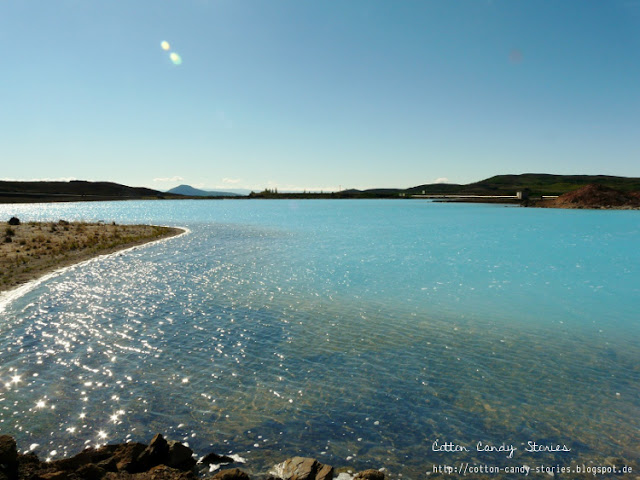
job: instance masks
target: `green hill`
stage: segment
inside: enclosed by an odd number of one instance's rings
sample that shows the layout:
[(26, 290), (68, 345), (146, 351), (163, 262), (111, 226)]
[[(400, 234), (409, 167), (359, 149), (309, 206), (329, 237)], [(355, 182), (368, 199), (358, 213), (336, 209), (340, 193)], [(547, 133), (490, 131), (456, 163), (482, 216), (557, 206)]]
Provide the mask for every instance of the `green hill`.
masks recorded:
[(425, 194), (457, 194), (480, 195), (515, 195), (517, 191), (529, 189), (532, 195), (559, 195), (572, 191), (589, 184), (597, 184), (623, 191), (635, 191), (640, 190), (640, 178), (597, 175), (560, 175), (527, 173), (518, 175), (499, 175), (466, 185), (450, 184), (426, 184), (407, 189), (404, 193), (408, 195)]

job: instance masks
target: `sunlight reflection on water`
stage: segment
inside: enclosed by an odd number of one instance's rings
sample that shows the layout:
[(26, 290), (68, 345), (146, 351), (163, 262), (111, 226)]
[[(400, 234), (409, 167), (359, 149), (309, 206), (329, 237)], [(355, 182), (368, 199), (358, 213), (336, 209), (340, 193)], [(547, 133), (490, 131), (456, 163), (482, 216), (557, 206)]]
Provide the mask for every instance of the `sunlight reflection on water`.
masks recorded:
[[(457, 211), (436, 214), (395, 205), (381, 221), (381, 211), (357, 202), (330, 216), (325, 206), (301, 203), (298, 217), (285, 219), (276, 205), (236, 212), (246, 224), (190, 219), (191, 235), (90, 262), (42, 283), (0, 311), (0, 429), (16, 436), (21, 447), (38, 443), (37, 453), (58, 457), (79, 451), (83, 446), (128, 439), (148, 441), (156, 431), (186, 442), (200, 454), (214, 447), (246, 456), (254, 469), (264, 471), (272, 464), (302, 452), (335, 466), (380, 467), (417, 479), (432, 464), (457, 460), (486, 462), (488, 457), (473, 453), (460, 457), (430, 451), (436, 437), (474, 445), (476, 440), (517, 445), (519, 461), (540, 461), (522, 450), (528, 439), (573, 445), (571, 457), (548, 453), (544, 462), (597, 462), (613, 456), (632, 461), (638, 460), (638, 327), (634, 315), (638, 305), (632, 279), (638, 280), (638, 254), (621, 248), (621, 243), (635, 244), (639, 232), (621, 222), (619, 239), (606, 237), (605, 252), (591, 252), (592, 238), (564, 230), (534, 244), (511, 241), (522, 235), (521, 210), (472, 209), (460, 217), (478, 228), (463, 235), (448, 219)], [(537, 216), (536, 230), (550, 223), (543, 239), (559, 228), (555, 219)], [(482, 225), (502, 214), (498, 238)], [(405, 233), (411, 224), (419, 224), (413, 237)], [(491, 456), (491, 462), (506, 464), (509, 460)], [(54, 219), (66, 207), (53, 207)], [(353, 221), (355, 213), (364, 217), (362, 224)], [(98, 209), (91, 214), (110, 218)], [(214, 213), (226, 219), (229, 211)]]

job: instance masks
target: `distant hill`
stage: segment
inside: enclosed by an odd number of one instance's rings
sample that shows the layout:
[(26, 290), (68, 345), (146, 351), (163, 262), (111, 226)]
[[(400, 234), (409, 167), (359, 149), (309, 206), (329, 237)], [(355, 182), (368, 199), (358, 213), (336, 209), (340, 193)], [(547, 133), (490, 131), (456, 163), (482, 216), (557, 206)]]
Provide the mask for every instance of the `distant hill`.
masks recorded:
[(214, 191), (207, 191), (195, 188), (189, 185), (180, 185), (166, 192), (168, 193), (180, 195), (191, 196), (215, 197), (228, 196), (241, 196), (240, 194), (232, 192)]
[[(625, 192), (640, 191), (640, 178), (597, 175), (560, 175), (527, 173), (518, 175), (499, 175), (466, 185), (456, 184), (425, 184), (406, 189), (378, 188), (363, 190), (350, 189), (337, 192), (304, 193), (279, 193), (275, 190), (266, 189), (262, 192), (252, 192), (248, 198), (392, 198), (409, 197), (413, 195), (514, 195), (519, 191), (529, 190), (530, 197), (555, 196), (570, 192), (590, 184), (599, 185)], [(75, 180), (68, 182), (16, 182), (0, 181), (0, 203), (114, 200), (137, 199), (156, 199), (160, 198), (175, 199), (183, 198), (228, 197), (247, 198), (236, 192), (212, 191), (200, 190), (187, 185), (181, 185), (164, 193), (148, 188), (132, 187), (110, 182), (92, 182)]]
[(178, 196), (142, 187), (132, 187), (110, 182), (93, 182), (78, 180), (74, 180), (67, 182), (34, 182), (0, 181), (0, 203), (50, 202), (86, 201), (140, 199), (179, 198)]
[(596, 184), (624, 191), (640, 190), (640, 178), (597, 175), (560, 175), (527, 173), (518, 175), (500, 175), (466, 185), (452, 184), (429, 184), (412, 187), (403, 192), (408, 195), (425, 194), (452, 194), (485, 195), (515, 195), (517, 191), (529, 189), (532, 195), (561, 195), (589, 184)]
[[(572, 191), (589, 184), (595, 184), (627, 192), (640, 190), (640, 178), (597, 175), (560, 175), (527, 173), (516, 175), (499, 175), (469, 184), (451, 184), (447, 183), (427, 184), (420, 185), (406, 189), (384, 188), (376, 188), (364, 190), (350, 189), (334, 192), (312, 193), (279, 193), (275, 190), (266, 189), (261, 192), (252, 192), (248, 198), (404, 198), (416, 195), (458, 195), (481, 196), (515, 196), (518, 191), (524, 191), (528, 190), (531, 197), (550, 196), (557, 196)], [(505, 202), (501, 199), (486, 200), (478, 199), (477, 201)]]

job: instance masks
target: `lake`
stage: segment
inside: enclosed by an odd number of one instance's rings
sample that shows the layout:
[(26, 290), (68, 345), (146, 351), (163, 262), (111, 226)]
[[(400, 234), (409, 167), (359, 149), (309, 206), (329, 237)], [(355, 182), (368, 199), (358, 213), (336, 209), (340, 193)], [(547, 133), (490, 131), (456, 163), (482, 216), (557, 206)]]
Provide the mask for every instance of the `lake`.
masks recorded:
[(22, 451), (33, 447), (41, 458), (69, 456), (89, 445), (130, 440), (148, 442), (155, 432), (186, 443), (197, 452), (235, 453), (246, 459), (245, 471), (261, 472), (293, 455), (310, 456), (335, 467), (386, 468), (389, 475), (418, 479), (439, 465), (469, 464), (508, 467), (638, 465), (640, 454), (640, 212), (529, 209), (496, 205), (448, 204), (419, 200), (228, 200), (186, 200), (14, 205), (0, 205), (0, 219), (16, 215), (23, 221), (74, 220), (161, 224), (188, 228), (186, 235), (76, 265), (0, 303), (0, 432), (15, 436)]

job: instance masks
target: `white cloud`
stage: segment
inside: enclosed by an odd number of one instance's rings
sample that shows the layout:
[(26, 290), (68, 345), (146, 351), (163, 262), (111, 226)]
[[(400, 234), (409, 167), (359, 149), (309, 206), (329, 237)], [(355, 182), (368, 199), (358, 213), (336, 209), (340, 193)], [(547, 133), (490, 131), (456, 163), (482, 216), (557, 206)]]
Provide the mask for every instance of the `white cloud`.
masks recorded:
[(241, 179), (225, 178), (223, 178), (222, 181), (225, 184), (236, 184), (241, 182)]
[(175, 176), (171, 177), (164, 177), (154, 178), (153, 181), (156, 182), (175, 182), (182, 181), (185, 179), (182, 177), (178, 176)]
[(449, 183), (449, 179), (445, 177), (439, 177), (441, 178), (437, 178), (434, 182), (435, 184), (444, 183)]

